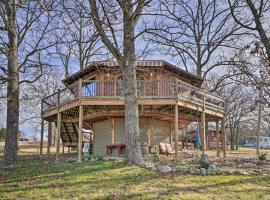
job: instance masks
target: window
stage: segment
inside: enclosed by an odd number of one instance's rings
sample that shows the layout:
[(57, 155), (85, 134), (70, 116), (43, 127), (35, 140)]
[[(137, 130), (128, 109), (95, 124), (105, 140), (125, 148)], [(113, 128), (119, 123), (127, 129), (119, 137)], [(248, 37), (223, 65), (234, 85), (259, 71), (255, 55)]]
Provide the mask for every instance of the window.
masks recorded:
[(87, 97), (91, 97), (96, 96), (96, 81), (95, 83), (96, 77), (94, 77), (90, 79), (89, 82), (87, 82), (83, 83), (82, 90), (82, 96)]

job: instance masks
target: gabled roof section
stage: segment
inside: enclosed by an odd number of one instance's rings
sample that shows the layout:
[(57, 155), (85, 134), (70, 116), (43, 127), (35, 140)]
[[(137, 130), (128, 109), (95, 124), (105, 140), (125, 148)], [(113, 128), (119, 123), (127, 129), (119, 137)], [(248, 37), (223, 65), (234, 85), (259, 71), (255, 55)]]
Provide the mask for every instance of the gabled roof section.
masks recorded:
[[(137, 67), (155, 67), (164, 68), (164, 69), (169, 71), (182, 78), (186, 81), (193, 85), (200, 87), (203, 81), (203, 79), (199, 78), (199, 77), (180, 68), (176, 66), (165, 61), (159, 60), (140, 60), (136, 62)], [(75, 82), (86, 75), (97, 70), (98, 67), (119, 67), (119, 66), (118, 62), (114, 61), (96, 61), (98, 62), (93, 62), (88, 66), (81, 70), (71, 75), (62, 81), (66, 86)]]

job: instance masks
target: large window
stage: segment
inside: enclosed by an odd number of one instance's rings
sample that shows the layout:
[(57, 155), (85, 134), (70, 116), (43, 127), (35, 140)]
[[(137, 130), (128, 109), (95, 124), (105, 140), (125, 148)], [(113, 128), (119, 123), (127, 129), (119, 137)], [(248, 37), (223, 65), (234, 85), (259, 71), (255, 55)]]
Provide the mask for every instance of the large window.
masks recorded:
[(96, 81), (95, 83), (96, 78), (94, 78), (96, 77), (92, 78), (88, 81), (90, 82), (84, 82), (82, 88), (82, 96), (87, 97), (91, 97), (96, 96)]

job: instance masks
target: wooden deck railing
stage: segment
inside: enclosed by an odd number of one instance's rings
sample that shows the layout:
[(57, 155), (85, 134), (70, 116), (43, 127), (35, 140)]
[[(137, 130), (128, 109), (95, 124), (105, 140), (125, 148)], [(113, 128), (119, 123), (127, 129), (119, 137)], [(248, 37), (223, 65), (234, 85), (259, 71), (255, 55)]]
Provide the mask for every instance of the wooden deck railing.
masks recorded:
[[(143, 99), (177, 99), (188, 102), (192, 102), (198, 105), (202, 105), (204, 97), (205, 105), (218, 109), (224, 109), (224, 102), (223, 98), (191, 85), (182, 81), (164, 80), (147, 80), (145, 81), (137, 81), (138, 98)], [(87, 81), (78, 82), (63, 89), (43, 99), (42, 104), (42, 112), (43, 112), (78, 98), (100, 98), (104, 99), (109, 98), (124, 98), (124, 85), (123, 81), (119, 80), (93, 80)]]

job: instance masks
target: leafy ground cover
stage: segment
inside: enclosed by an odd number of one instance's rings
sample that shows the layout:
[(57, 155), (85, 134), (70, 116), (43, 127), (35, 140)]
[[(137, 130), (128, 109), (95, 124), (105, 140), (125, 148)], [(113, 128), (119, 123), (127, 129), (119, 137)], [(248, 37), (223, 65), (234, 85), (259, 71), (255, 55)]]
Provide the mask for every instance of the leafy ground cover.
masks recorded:
[(40, 160), (33, 156), (20, 156), (20, 165), (12, 169), (6, 169), (0, 168), (0, 199), (190, 199), (263, 199), (270, 199), (270, 177), (267, 175), (233, 175), (203, 176), (181, 175), (173, 173), (163, 174), (157, 172), (126, 165), (122, 162), (116, 161), (96, 161), (94, 162), (88, 161), (80, 163), (74, 162), (68, 162), (68, 158), (62, 158), (61, 162), (55, 163), (53, 157), (48, 157)]

